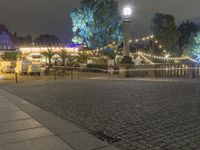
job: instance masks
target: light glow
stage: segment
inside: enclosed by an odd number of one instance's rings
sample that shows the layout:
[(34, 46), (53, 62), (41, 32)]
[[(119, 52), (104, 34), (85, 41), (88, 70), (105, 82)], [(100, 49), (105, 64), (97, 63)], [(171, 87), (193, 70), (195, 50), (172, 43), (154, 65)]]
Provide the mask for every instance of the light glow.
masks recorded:
[(78, 52), (79, 48), (64, 47), (22, 47), (18, 49), (20, 50), (22, 54), (39, 53), (41, 53), (47, 51), (49, 50), (47, 49), (50, 49), (54, 52), (58, 52), (63, 49), (67, 51), (65, 52), (71, 53), (69, 54), (76, 55)]
[(126, 16), (130, 16), (132, 13), (132, 9), (129, 7), (125, 7), (123, 10), (123, 14)]

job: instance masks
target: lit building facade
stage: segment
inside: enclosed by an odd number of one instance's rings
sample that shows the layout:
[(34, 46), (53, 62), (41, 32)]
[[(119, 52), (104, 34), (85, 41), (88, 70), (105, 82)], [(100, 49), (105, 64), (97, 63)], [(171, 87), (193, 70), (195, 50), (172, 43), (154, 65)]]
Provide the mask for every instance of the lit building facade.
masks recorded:
[(20, 51), (23, 55), (27, 55), (33, 53), (41, 53), (47, 51), (49, 50), (47, 49), (50, 49), (54, 52), (59, 52), (61, 50), (67, 50), (65, 51), (72, 55), (76, 56), (79, 50), (79, 48), (77, 47), (22, 47), (18, 49), (20, 50)]
[(0, 25), (0, 52), (12, 51), (16, 51), (18, 46), (17, 45), (17, 41), (14, 35), (12, 35), (4, 25)]

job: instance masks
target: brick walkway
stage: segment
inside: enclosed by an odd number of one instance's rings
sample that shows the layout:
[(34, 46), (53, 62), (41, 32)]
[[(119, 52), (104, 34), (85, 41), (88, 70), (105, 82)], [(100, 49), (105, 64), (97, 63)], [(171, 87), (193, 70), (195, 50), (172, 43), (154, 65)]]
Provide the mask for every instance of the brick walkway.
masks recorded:
[(92, 133), (103, 131), (109, 132), (113, 135), (117, 136), (122, 140), (112, 143), (112, 144), (124, 150), (200, 150), (200, 82), (147, 82), (127, 80), (75, 80), (73, 81), (62, 81), (42, 82), (4, 86), (2, 87), (8, 91), (15, 94), (40, 107), (62, 117), (67, 120), (70, 120), (79, 125), (86, 130)]
[(73, 150), (68, 145), (61, 140), (50, 131), (26, 113), (6, 99), (4, 96), (0, 96), (0, 149), (3, 150)]
[(57, 117), (29, 103), (20, 98), (2, 90), (0, 90), (0, 150), (95, 150), (117, 150), (116, 148), (94, 137), (77, 127), (72, 124)]

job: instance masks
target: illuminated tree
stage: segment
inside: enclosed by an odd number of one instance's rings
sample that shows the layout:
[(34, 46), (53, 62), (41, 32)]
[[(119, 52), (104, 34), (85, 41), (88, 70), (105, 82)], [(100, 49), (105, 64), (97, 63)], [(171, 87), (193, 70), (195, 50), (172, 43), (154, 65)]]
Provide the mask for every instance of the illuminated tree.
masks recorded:
[(78, 54), (78, 61), (81, 63), (87, 63), (87, 61), (90, 57), (92, 55), (88, 52), (83, 50), (84, 51), (79, 51)]
[(73, 42), (78, 43), (80, 43), (92, 48), (96, 49), (97, 48), (101, 48), (113, 42), (121, 42), (123, 39), (123, 34), (122, 23), (120, 15), (118, 11), (118, 4), (116, 1), (112, 0), (82, 0), (81, 5), (80, 7), (71, 12), (71, 16), (73, 24), (73, 31), (74, 35)]
[(48, 49), (48, 50), (41, 53), (48, 61), (48, 66), (49, 64), (48, 68), (50, 68), (52, 65), (52, 59), (55, 54), (56, 53), (51, 50), (53, 49)]
[(195, 59), (199, 62), (200, 62), (200, 32), (194, 36), (190, 38), (191, 46), (192, 47), (190, 47), (184, 51), (184, 55), (191, 57)]
[(65, 66), (66, 62), (66, 60), (69, 56), (68, 52), (64, 49), (63, 49), (57, 53), (60, 57), (62, 61), (62, 66)]
[(178, 29), (181, 34), (180, 38), (179, 39), (180, 48), (182, 51), (191, 47), (191, 44), (193, 44), (193, 41), (190, 40), (194, 40), (193, 36), (197, 34), (200, 30), (199, 26), (196, 24), (190, 21), (186, 21), (186, 22), (181, 23), (178, 28)]
[(103, 53), (104, 55), (109, 57), (111, 59), (115, 59), (116, 56), (119, 52), (119, 48), (120, 44), (114, 43), (107, 45), (103, 51)]

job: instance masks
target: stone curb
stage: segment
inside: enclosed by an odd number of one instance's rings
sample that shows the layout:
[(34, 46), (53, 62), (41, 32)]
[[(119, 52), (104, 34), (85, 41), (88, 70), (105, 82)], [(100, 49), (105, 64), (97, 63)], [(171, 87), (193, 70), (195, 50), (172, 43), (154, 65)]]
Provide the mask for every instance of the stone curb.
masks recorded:
[(26, 113), (32, 117), (41, 124), (52, 132), (75, 150), (119, 150), (119, 149), (103, 141), (89, 134), (83, 130), (74, 125), (68, 121), (62, 119), (32, 104), (16, 96), (5, 91), (0, 89), (0, 95), (4, 96), (6, 98), (11, 102), (21, 109)]
[(177, 83), (175, 82), (179, 83), (184, 82), (182, 83), (189, 82), (193, 83), (195, 82), (199, 83), (200, 82), (200, 78), (195, 79), (183, 78), (176, 78), (178, 79), (174, 78), (120, 78), (104, 77), (94, 77), (92, 78), (88, 78), (89, 81), (89, 79), (92, 80), (105, 80), (120, 81), (131, 81), (146, 82), (167, 82), (171, 83), (169, 82), (175, 83), (173, 82)]

